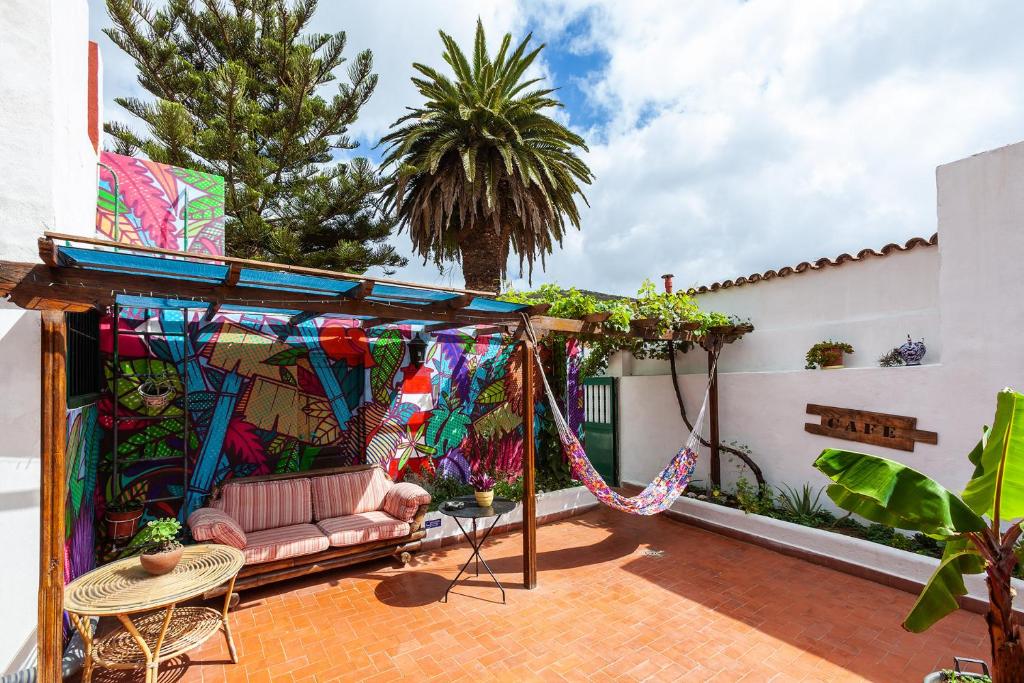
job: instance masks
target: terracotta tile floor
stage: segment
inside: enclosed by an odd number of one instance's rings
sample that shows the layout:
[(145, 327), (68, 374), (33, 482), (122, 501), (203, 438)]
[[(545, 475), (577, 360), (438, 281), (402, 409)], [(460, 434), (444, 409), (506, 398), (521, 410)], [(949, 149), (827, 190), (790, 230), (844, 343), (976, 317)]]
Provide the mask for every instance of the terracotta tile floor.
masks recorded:
[[(950, 662), (950, 655), (984, 656), (988, 647), (982, 617), (959, 611), (920, 636), (903, 632), (899, 625), (914, 596), (659, 517), (637, 518), (603, 508), (539, 528), (539, 587), (532, 592), (521, 589), (521, 535), (512, 533), (490, 541), (483, 553), (508, 589), (508, 605), (501, 605), (499, 592), (481, 578), (453, 591), (448, 605), (437, 601), (469, 550), (465, 544), (422, 553), (405, 570), (383, 561), (244, 593), (231, 618), (240, 664), (230, 665), (223, 638), (216, 636), (186, 658), (162, 665), (160, 681), (416, 681), (485, 680), (744, 681), (919, 681), (926, 672)], [(129, 680), (98, 669), (95, 681)]]

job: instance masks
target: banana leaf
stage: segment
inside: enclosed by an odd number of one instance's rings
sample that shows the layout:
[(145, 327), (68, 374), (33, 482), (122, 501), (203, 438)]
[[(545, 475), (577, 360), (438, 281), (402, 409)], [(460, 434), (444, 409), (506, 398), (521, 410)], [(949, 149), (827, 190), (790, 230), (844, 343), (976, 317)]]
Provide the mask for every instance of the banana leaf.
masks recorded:
[(997, 393), (997, 403), (994, 423), (969, 456), (976, 469), (962, 494), (964, 502), (979, 515), (997, 516), (996, 500), (999, 506), (998, 518), (1007, 520), (1024, 517), (1024, 457), (1020, 457), (1024, 446), (1024, 396), (1009, 389)]
[(902, 624), (905, 629), (915, 633), (923, 632), (939, 620), (959, 607), (957, 598), (966, 595), (967, 591), (963, 578), (963, 574), (976, 574), (984, 571), (984, 561), (965, 538), (955, 538), (947, 542), (940, 565), (933, 574)]
[(983, 530), (986, 522), (955, 495), (928, 477), (898, 462), (862, 453), (837, 449), (825, 449), (813, 464), (834, 482), (827, 490), (827, 494), (838, 506), (879, 523), (924, 533), (939, 538), (949, 538), (963, 532)]

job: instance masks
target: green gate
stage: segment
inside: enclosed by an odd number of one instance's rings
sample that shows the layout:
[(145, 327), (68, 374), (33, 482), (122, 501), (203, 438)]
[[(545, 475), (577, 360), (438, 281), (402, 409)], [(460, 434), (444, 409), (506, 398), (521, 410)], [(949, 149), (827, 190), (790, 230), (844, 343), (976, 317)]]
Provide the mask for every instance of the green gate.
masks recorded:
[(615, 486), (619, 485), (618, 468), (617, 418), (617, 390), (616, 379), (612, 377), (593, 377), (584, 380), (584, 421), (585, 449), (589, 460), (609, 485)]

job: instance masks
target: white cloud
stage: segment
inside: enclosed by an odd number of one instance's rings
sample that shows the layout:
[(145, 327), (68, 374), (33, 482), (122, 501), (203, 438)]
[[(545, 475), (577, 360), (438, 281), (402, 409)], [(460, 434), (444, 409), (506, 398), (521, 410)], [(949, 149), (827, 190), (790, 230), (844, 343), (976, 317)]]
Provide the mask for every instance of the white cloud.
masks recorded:
[[(560, 40), (575, 52), (599, 51), (605, 58), (599, 71), (586, 76), (588, 99), (602, 123), (585, 133), (592, 147), (586, 158), (596, 175), (581, 233), (574, 233), (534, 279), (622, 293), (634, 292), (641, 279), (674, 271), (680, 284), (694, 284), (932, 233), (935, 229), (934, 166), (1024, 138), (1024, 41), (1019, 40), (1024, 4), (1011, 0), (972, 3), (916, 0), (895, 3), (878, 0), (837, 3), (755, 0), (749, 2), (576, 0), (513, 3), (456, 1), (321, 4), (317, 29), (348, 31), (350, 52), (371, 47), (381, 83), (353, 132), (375, 140), (417, 95), (409, 82), (412, 61), (441, 65), (439, 27), (468, 44), (479, 13), (493, 42), (507, 29), (520, 37), (528, 24), (544, 43)], [(109, 43), (104, 47), (109, 97), (131, 84), (132, 66)], [(461, 282), (458, 270), (443, 277), (414, 258), (401, 276), (431, 282)], [(586, 30), (565, 36), (566, 25)], [(406, 235), (394, 241), (406, 249)]]

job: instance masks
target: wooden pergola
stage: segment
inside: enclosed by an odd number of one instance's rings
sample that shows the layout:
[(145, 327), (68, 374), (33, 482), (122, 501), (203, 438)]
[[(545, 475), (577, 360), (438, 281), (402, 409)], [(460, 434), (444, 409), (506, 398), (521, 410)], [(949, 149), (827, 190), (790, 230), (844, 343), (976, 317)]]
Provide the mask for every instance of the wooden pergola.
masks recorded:
[[(525, 335), (524, 315), (540, 337), (555, 332), (584, 338), (608, 334), (602, 330), (606, 313), (575, 320), (546, 316), (549, 306), (529, 306), (496, 301), (494, 293), (429, 285), (221, 256), (193, 254), (148, 247), (124, 245), (87, 237), (47, 232), (37, 241), (41, 264), (0, 260), (0, 294), (22, 308), (41, 311), (41, 423), (40, 550), (38, 616), (39, 680), (59, 680), (61, 674), (63, 613), (66, 455), (66, 331), (64, 313), (108, 309), (125, 297), (150, 300), (169, 299), (205, 310), (204, 319), (211, 320), (219, 311), (242, 307), (286, 316), (291, 325), (322, 316), (350, 318), (366, 329), (401, 324), (421, 326), (426, 334), (472, 326), (478, 334), (501, 332), (520, 344), (523, 396), (535, 397), (534, 345)], [(534, 425), (534, 401), (524, 399), (523, 514), (523, 586), (530, 590), (537, 585)], [(658, 332), (653, 320), (634, 322), (629, 333), (614, 333), (650, 341), (671, 340), (701, 345), (712, 358), (722, 345), (736, 340), (753, 329), (751, 325), (723, 326), (699, 334), (695, 324), (667, 334)], [(712, 477), (719, 470), (717, 372), (709, 361), (711, 376), (710, 428)]]

